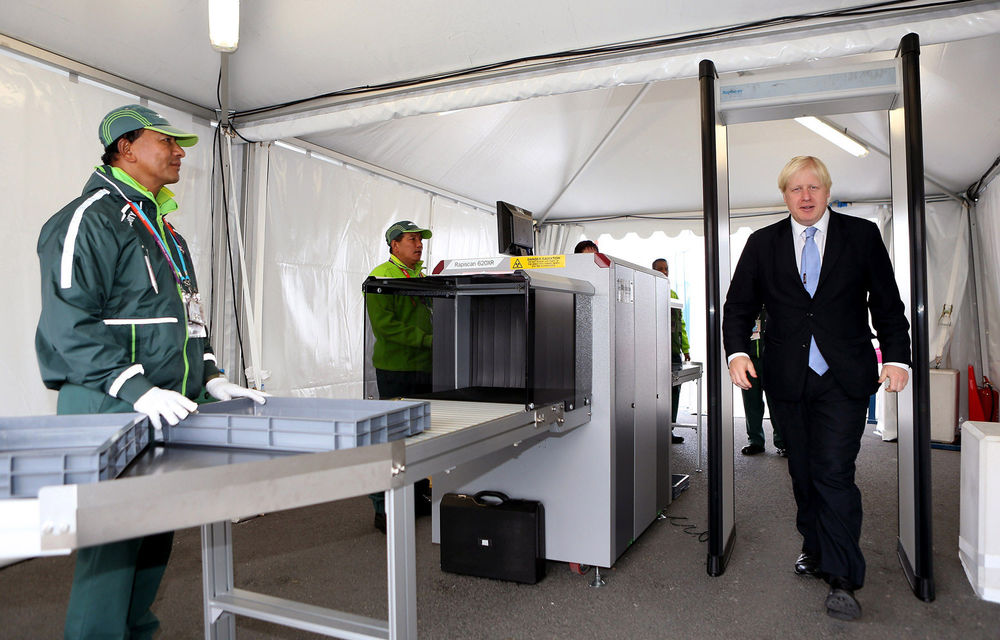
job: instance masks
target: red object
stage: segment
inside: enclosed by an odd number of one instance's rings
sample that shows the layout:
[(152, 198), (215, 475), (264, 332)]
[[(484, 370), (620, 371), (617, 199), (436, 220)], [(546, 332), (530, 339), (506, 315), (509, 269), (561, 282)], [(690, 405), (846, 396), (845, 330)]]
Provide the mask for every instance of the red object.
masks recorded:
[(982, 412), (985, 420), (991, 422), (998, 422), (998, 390), (993, 386), (988, 377), (983, 375), (983, 386), (978, 389), (980, 409)]
[(968, 387), (969, 421), (985, 421), (985, 415), (980, 401), (979, 390), (975, 381), (975, 374), (973, 365), (969, 365), (968, 370)]

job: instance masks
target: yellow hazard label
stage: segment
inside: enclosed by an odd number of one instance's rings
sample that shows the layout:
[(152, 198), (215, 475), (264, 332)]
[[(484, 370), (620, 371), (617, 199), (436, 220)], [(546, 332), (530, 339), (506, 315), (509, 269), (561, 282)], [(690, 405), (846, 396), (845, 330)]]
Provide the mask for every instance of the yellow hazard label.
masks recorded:
[(528, 256), (514, 257), (510, 258), (510, 270), (529, 269), (537, 269), (565, 267), (565, 255), (546, 255), (542, 256)]

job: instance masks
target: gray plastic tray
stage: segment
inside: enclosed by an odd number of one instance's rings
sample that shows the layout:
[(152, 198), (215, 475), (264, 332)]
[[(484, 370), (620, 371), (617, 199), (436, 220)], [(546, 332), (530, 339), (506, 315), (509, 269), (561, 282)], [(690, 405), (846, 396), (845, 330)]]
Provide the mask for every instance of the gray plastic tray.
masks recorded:
[(166, 443), (248, 448), (299, 452), (311, 452), (337, 450), (387, 442), (422, 432), (430, 423), (430, 405), (426, 402), (269, 397), (263, 406), (245, 398), (201, 405), (199, 411), (173, 426), (163, 428), (163, 438)]
[(42, 486), (89, 483), (116, 478), (150, 443), (150, 430), (148, 421), (144, 415), (136, 413), (98, 414), (0, 418), (0, 498), (35, 498)]

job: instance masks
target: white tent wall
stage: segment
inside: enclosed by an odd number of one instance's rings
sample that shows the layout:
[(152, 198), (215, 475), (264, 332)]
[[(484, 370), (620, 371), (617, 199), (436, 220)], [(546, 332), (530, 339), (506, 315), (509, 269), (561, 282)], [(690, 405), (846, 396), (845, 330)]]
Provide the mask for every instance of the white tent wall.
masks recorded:
[[(100, 164), (101, 149), (96, 132), (103, 114), (122, 104), (138, 102), (138, 98), (75, 80), (65, 72), (4, 54), (0, 49), (0, 139), (4, 144), (0, 160), (0, 191), (6, 199), (0, 216), (5, 232), (4, 250), (0, 254), (0, 269), (5, 276), (0, 283), (0, 297), (6, 306), (0, 347), (0, 416), (54, 414), (56, 394), (43, 388), (34, 351), (34, 334), (40, 310), (40, 281), (38, 260), (35, 249), (40, 229), (47, 219), (80, 193), (94, 166)], [(175, 125), (202, 137), (199, 145), (188, 149), (181, 173), (182, 179), (174, 188), (180, 208), (170, 218), (173, 225), (188, 239), (204, 295), (211, 296), (209, 272), (211, 148), (212, 128), (197, 118), (160, 105), (150, 104)]]
[[(967, 366), (979, 362), (977, 327), (978, 323), (969, 290), (971, 283), (969, 267), (970, 260), (968, 213), (962, 205), (954, 201), (927, 203), (925, 216), (927, 241), (928, 325), (930, 366), (934, 368), (939, 349), (942, 357), (939, 367), (958, 369), (960, 382), (964, 382)], [(967, 418), (968, 396), (967, 384), (959, 384), (959, 424)], [(942, 316), (945, 305), (952, 307), (950, 328)]]
[(442, 258), (496, 254), (495, 218), (488, 213), (350, 165), (327, 161), (281, 147), (269, 146), (266, 230), (264, 255), (263, 316), (260, 320), (263, 339), (261, 368), (271, 375), (264, 388), (272, 394), (311, 397), (362, 397), (364, 338), (364, 304), (360, 286), (373, 268), (389, 258), (383, 233), (395, 221), (407, 219), (433, 230), (433, 238), (425, 242), (425, 263), (429, 271)]
[[(1000, 308), (1000, 179), (994, 178), (981, 196), (976, 208), (978, 223), (981, 278), (979, 305), (987, 310), (985, 314), (986, 326), (986, 350), (989, 361), (987, 374), (995, 385), (1000, 383)], [(977, 368), (977, 383), (981, 382), (982, 370)]]

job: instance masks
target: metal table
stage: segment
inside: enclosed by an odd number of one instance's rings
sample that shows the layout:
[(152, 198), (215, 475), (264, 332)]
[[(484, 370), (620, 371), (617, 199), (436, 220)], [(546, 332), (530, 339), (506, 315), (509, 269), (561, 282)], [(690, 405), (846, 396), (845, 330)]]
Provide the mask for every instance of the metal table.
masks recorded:
[(696, 472), (702, 472), (702, 439), (703, 435), (702, 422), (702, 363), (694, 362), (686, 362), (679, 368), (672, 368), (672, 386), (678, 386), (685, 382), (695, 381), (697, 385), (696, 416), (696, 424), (682, 424), (678, 423), (673, 426), (691, 427), (697, 429), (697, 461)]
[[(588, 422), (586, 407), (564, 414), (560, 404), (525, 412), (522, 406), (431, 400), (431, 426), (423, 434), (389, 443), (322, 453), (294, 454), (186, 446), (158, 446), (147, 450), (119, 479), (91, 484), (42, 487), (37, 499), (0, 500), (0, 551), (15, 558), (68, 552), (76, 548), (193, 526), (202, 527), (205, 638), (227, 640), (235, 637), (235, 615), (243, 615), (325, 635), (346, 638), (417, 638), (413, 487), (415, 480), (466, 465), (493, 465), (539, 442)], [(388, 587), (388, 620), (379, 620), (242, 590), (234, 586), (231, 523), (233, 519), (338, 500), (378, 491), (386, 491)]]

